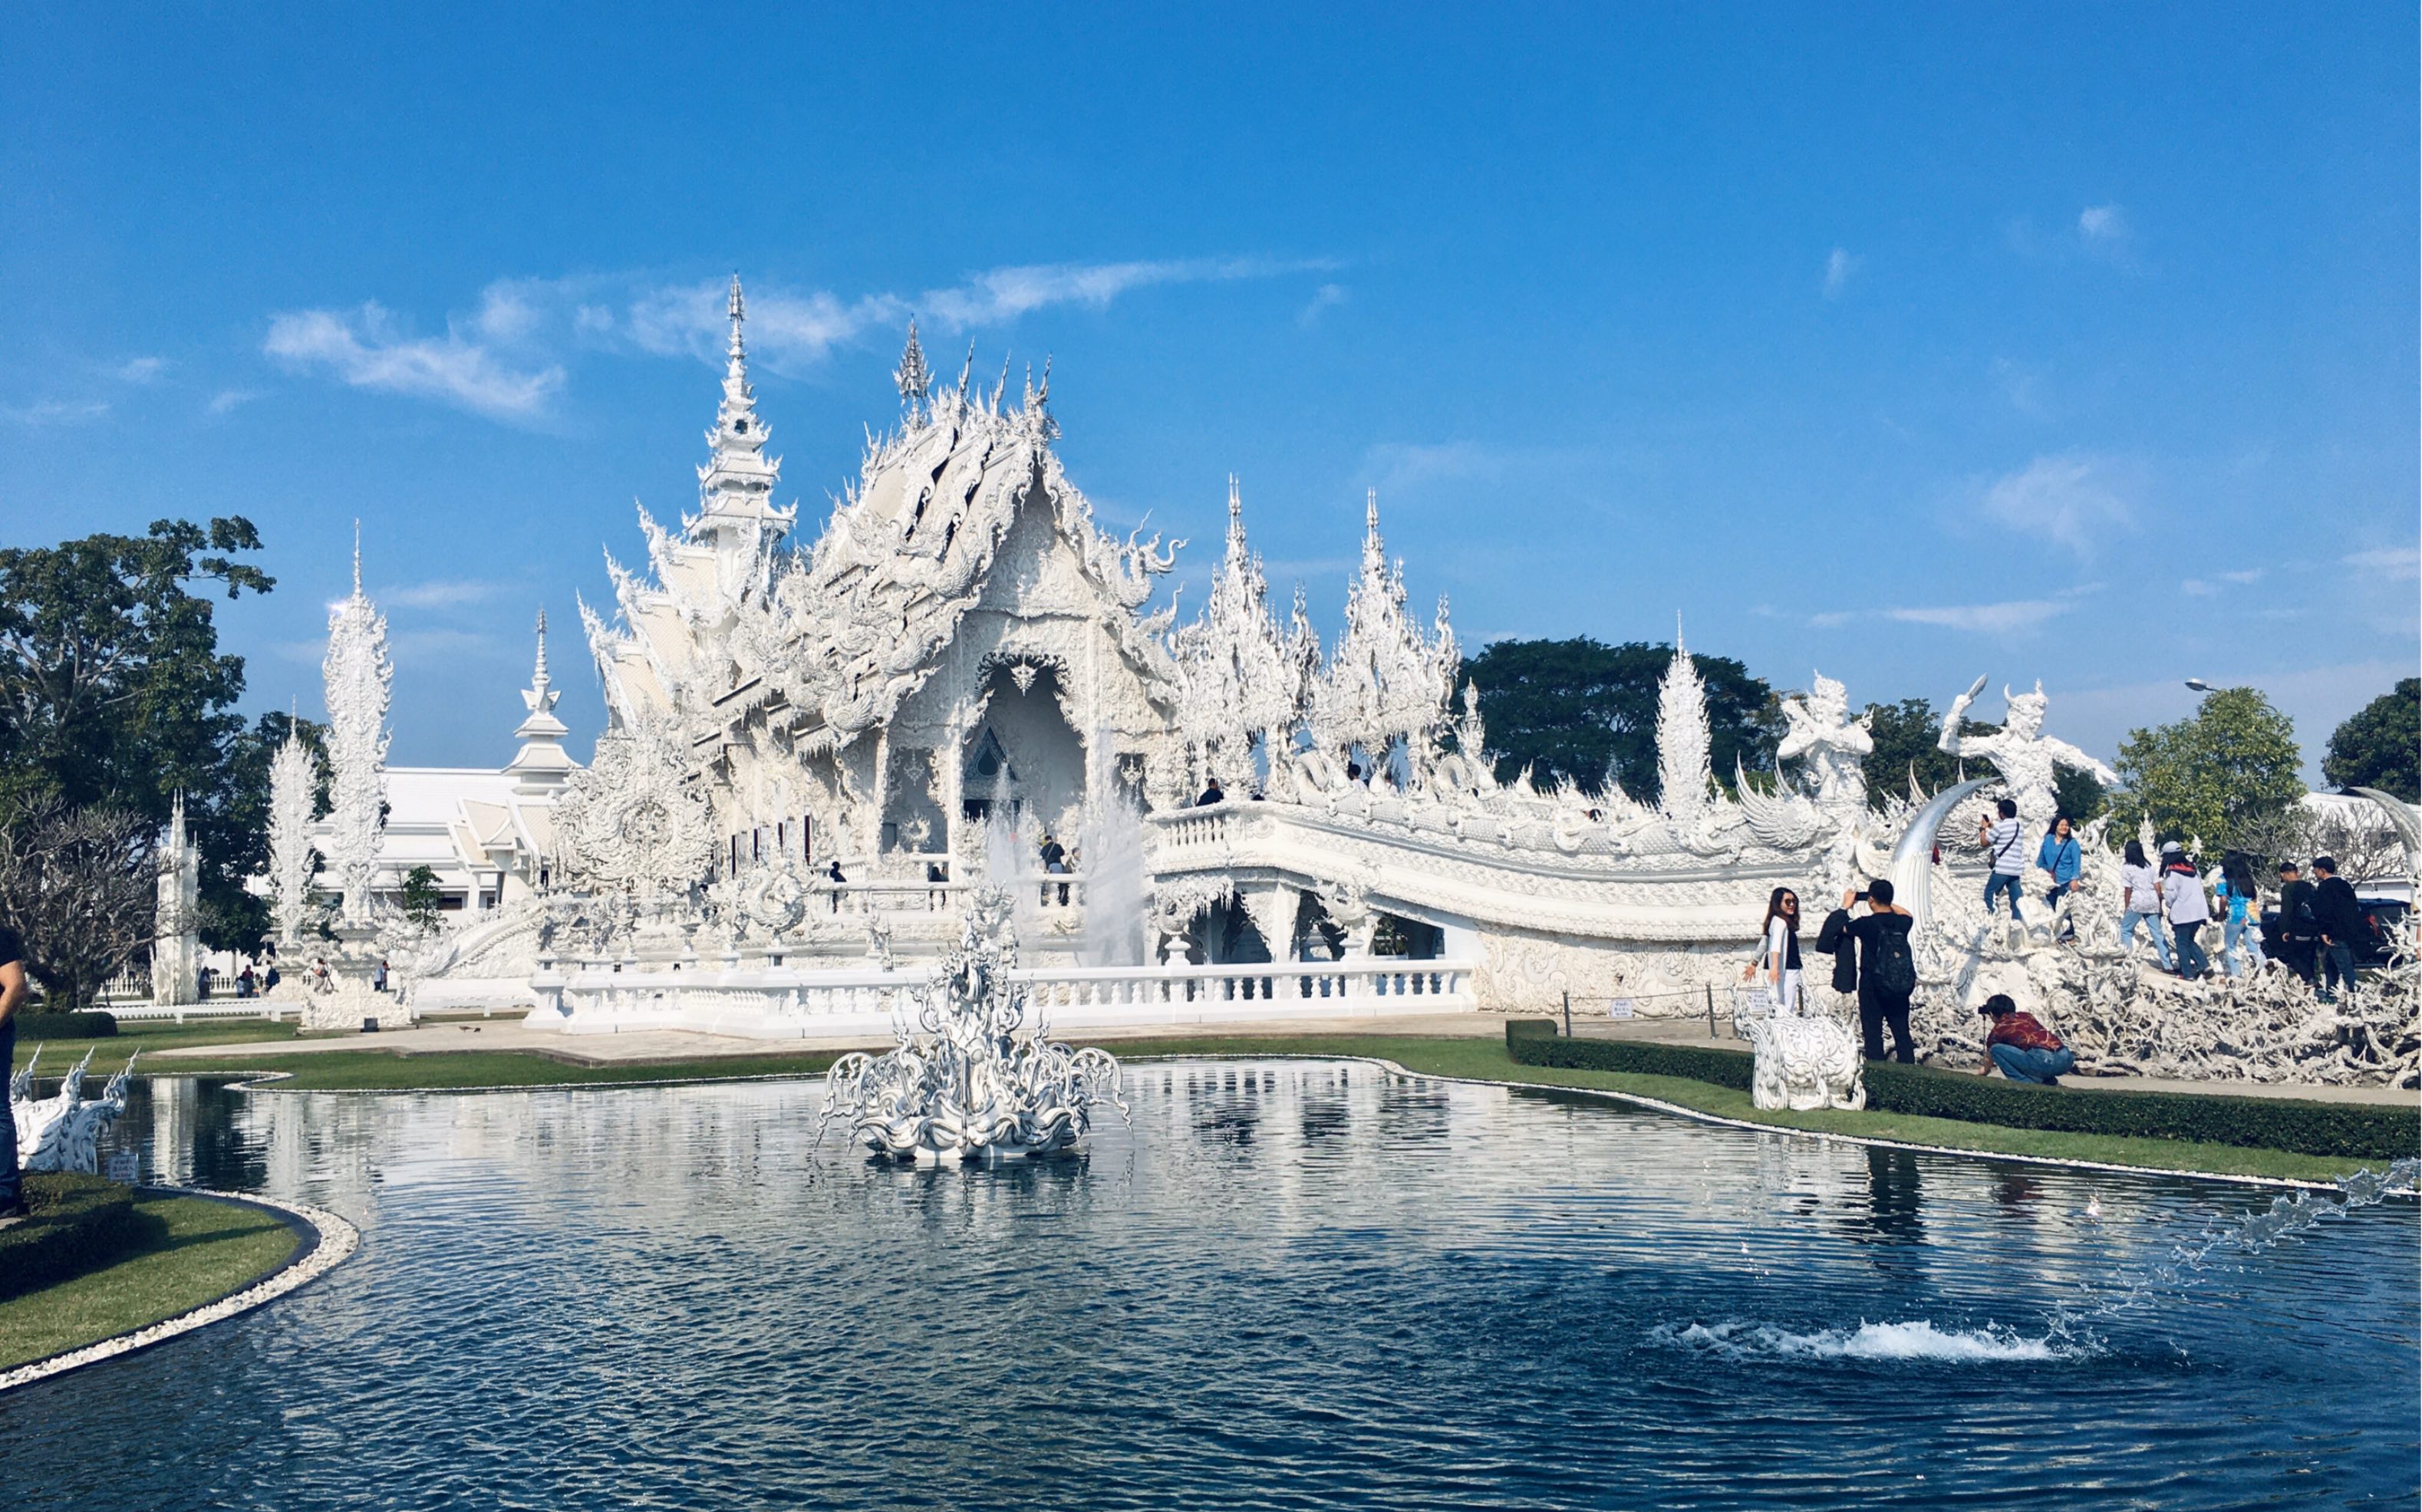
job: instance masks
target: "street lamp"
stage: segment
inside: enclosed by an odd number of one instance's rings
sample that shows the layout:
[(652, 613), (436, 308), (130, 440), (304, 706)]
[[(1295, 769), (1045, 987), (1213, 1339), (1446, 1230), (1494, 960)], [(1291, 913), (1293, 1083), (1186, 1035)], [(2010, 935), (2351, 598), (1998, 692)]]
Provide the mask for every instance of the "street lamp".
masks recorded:
[(2212, 685), (2198, 678), (2190, 678), (2185, 681), (2185, 685), (2189, 689), (2202, 693), (2208, 693), (2215, 691)]

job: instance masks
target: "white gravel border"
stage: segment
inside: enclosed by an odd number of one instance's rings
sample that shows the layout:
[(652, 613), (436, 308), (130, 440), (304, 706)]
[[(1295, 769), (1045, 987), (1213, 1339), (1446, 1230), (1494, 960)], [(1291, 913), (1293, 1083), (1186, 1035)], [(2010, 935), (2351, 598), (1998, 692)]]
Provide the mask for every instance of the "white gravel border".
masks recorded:
[(244, 1289), (153, 1325), (0, 1373), (0, 1394), (91, 1364), (125, 1355), (252, 1310), (301, 1287), (354, 1254), (360, 1245), (359, 1232), (350, 1221), (322, 1208), (257, 1195), (190, 1188), (154, 1187), (139, 1189), (144, 1193), (211, 1199), (270, 1210), (306, 1229), (307, 1246), (276, 1270)]

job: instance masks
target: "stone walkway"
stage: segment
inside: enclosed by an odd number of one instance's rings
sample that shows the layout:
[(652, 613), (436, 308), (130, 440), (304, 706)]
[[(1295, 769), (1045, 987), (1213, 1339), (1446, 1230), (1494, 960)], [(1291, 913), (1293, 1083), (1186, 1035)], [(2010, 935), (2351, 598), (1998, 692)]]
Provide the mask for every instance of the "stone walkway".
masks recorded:
[[(766, 1040), (668, 1030), (579, 1036), (525, 1029), (518, 1018), (499, 1017), (470, 1022), (440, 1022), (380, 1033), (190, 1047), (155, 1052), (149, 1063), (286, 1057), (363, 1049), (408, 1055), (454, 1051), (527, 1052), (578, 1065), (638, 1064), (776, 1055), (809, 1050), (889, 1047), (859, 1037)], [(1141, 1039), (1248, 1037), (1255, 1039), (1374, 1035), (1502, 1039), (1507, 1014), (1480, 1012), (1468, 1014), (1248, 1021), (1223, 1024), (1090, 1027), (1081, 1038), (1110, 1045)], [(2189, 1082), (2131, 1077), (2071, 1076), (2062, 1086), (2082, 1091), (2134, 1090), (2235, 1095), (2422, 1108), (2422, 1094), (2406, 1089), (2251, 1082)], [(1705, 1016), (1676, 1019), (1575, 1020), (1575, 1032), (1582, 1036), (1745, 1049), (1721, 1016), (1712, 1038)]]

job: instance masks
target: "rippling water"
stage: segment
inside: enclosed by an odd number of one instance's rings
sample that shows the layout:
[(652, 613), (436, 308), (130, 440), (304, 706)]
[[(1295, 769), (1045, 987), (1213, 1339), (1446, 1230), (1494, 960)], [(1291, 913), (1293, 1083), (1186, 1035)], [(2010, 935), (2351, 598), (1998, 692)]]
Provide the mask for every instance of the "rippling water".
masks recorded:
[[(2178, 1294), (2097, 1318), (2090, 1304), (2205, 1226), (2269, 1203), (2244, 1189), (1822, 1146), (1549, 1095), (1392, 1079), (1364, 1065), (1188, 1063), (1130, 1068), (1133, 1128), (1110, 1116), (1080, 1159), (1006, 1171), (902, 1171), (812, 1139), (817, 1089), (802, 1084), (429, 1096), (235, 1095), (166, 1081), (122, 1126), (165, 1173), (307, 1198), (353, 1216), (366, 1236), (359, 1257), (269, 1311), (0, 1399), (0, 1486), (31, 1507), (1278, 1507), (1783, 1506), (2413, 1504), (2417, 1489), (2417, 1216), (2398, 1201), (2209, 1271)], [(2064, 1304), (2089, 1326), (2052, 1331)]]

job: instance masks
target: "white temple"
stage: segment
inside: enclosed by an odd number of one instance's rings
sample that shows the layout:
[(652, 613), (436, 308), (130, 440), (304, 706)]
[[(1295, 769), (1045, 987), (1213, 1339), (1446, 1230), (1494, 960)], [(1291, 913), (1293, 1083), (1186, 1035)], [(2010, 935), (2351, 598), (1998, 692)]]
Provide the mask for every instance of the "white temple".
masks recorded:
[[(1659, 801), (1497, 782), (1444, 603), (1426, 624), (1410, 613), (1404, 565), (1388, 557), (1374, 496), (1339, 638), (1324, 648), (1298, 587), (1282, 623), (1231, 479), (1226, 542), (1205, 603), (1188, 622), (1146, 607), (1183, 543), (1108, 536), (1057, 457), (1047, 372), (1008, 399), (1009, 377), (936, 386), (913, 326), (896, 375), (900, 407), (812, 543), (799, 543), (747, 371), (744, 302), (733, 282), (727, 367), (696, 511), (669, 528), (641, 511), (644, 565), (607, 563), (616, 603), (581, 612), (609, 715), (587, 770), (563, 756), (542, 651), (520, 755), (488, 791), (453, 773), (423, 816), (409, 770), (387, 773), (395, 858), (418, 831), (478, 918), (394, 948), (419, 1002), (537, 1001), (530, 1022), (576, 1033), (679, 1026), (768, 1037), (878, 1034), (923, 969), (952, 948), (977, 887), (1010, 889), (1022, 980), (1058, 1025), (1491, 1010), (1536, 1011), (1624, 999), (1643, 1017), (1727, 1010), (1773, 887), (1799, 889), (1814, 918), (1851, 882), (1892, 874), (1925, 917), (1929, 885), (1945, 900), (1919, 953), (1935, 1039), (1974, 1044), (1963, 1004), (1999, 983), (2051, 1009), (2079, 969), (2045, 931), (2006, 938), (1972, 916), (1966, 826), (1917, 794), (1871, 811), (1861, 762), (1873, 743), (1836, 680), (1785, 701), (1792, 780), (1712, 773), (1704, 689), (1680, 639), (1659, 700)], [(2050, 812), (2053, 766), (2085, 759), (2041, 732), (2041, 693), (2013, 696), (2005, 732), (1960, 748), (1993, 764), (2026, 813)], [(2100, 1032), (2122, 1039), (2175, 1019), (2175, 1005), (2097, 988), (2118, 1007)], [(2280, 1063), (2336, 1053), (2306, 1025), (2285, 1026)], [(2340, 1054), (2347, 1077), (2373, 1075), (2377, 1052)]]

